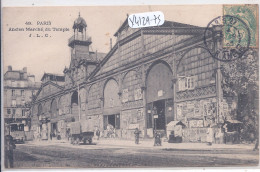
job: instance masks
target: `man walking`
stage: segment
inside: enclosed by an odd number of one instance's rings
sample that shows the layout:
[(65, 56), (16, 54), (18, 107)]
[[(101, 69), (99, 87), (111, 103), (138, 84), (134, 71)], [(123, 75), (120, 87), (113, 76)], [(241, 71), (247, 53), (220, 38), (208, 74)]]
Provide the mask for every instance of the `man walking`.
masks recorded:
[(138, 128), (136, 128), (134, 133), (135, 135), (135, 144), (139, 144), (139, 140), (140, 130), (139, 132)]
[(100, 130), (98, 128), (96, 131), (97, 140), (99, 140), (100, 134)]
[(154, 142), (154, 146), (161, 146), (161, 137), (160, 132), (159, 134), (156, 130), (155, 133), (154, 139), (155, 138)]

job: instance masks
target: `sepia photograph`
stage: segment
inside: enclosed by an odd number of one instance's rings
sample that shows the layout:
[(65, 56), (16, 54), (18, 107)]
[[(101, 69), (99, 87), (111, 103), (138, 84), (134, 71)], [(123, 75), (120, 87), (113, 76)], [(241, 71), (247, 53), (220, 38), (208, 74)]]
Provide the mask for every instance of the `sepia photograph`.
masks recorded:
[(259, 16), (259, 4), (220, 4), (212, 5), (195, 4), (191, 5), (170, 5), (108, 6), (2, 7), (2, 50), (1, 54), (2, 74), (2, 103), (1, 107), (2, 135), (2, 169), (46, 169), (135, 168), (150, 168), (155, 169), (193, 167), (246, 167), (251, 168), (259, 166)]

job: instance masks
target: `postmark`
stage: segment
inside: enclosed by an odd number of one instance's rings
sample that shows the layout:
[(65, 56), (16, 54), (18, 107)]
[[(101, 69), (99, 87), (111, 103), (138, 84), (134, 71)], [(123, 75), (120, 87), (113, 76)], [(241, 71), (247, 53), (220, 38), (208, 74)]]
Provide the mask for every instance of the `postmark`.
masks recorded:
[(229, 15), (234, 16), (244, 21), (249, 28), (251, 37), (250, 41), (250, 45), (249, 45), (251, 48), (258, 47), (258, 5), (254, 4), (250, 4), (246, 5), (242, 4), (234, 5), (234, 4), (232, 5), (223, 5), (223, 15)]
[[(229, 15), (224, 15), (226, 16), (221, 16), (217, 17), (210, 21), (205, 30), (204, 35), (204, 43), (208, 51), (211, 55), (214, 58), (223, 62), (235, 60), (242, 57), (245, 52), (249, 49), (251, 37), (250, 30), (246, 23), (241, 19), (237, 17)], [(208, 39), (212, 38), (212, 41), (208, 40)]]

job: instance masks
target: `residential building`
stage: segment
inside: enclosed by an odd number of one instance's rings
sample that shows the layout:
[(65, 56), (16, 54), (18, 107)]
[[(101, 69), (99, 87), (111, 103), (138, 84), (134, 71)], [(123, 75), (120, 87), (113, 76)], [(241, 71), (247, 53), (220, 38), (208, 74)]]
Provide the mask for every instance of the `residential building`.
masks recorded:
[[(8, 66), (8, 70), (7, 71), (4, 75), (4, 120), (6, 127), (10, 127), (5, 131), (9, 132), (11, 130), (13, 131), (18, 130), (28, 132), (30, 131), (31, 119), (30, 113), (30, 109), (31, 103), (38, 90), (40, 87), (41, 83), (39, 82), (35, 82), (35, 76), (33, 75), (29, 75), (27, 72), (27, 68), (25, 67), (21, 70), (12, 70), (12, 66)], [(11, 124), (16, 124), (12, 126), (11, 125)]]

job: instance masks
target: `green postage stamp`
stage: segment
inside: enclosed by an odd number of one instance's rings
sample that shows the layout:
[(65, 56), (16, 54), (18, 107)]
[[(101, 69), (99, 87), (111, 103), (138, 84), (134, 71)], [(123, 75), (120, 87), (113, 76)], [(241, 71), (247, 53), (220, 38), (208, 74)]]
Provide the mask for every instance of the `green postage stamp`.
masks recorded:
[(237, 45), (238, 43), (242, 46), (248, 44), (249, 44), (249, 47), (258, 47), (258, 5), (224, 5), (223, 7), (224, 25), (224, 39), (223, 43), (224, 47), (229, 47)]

